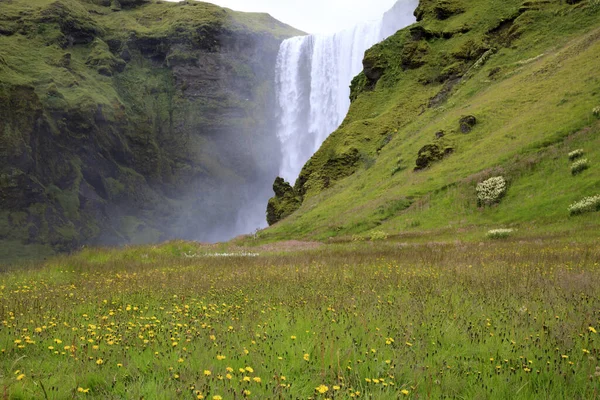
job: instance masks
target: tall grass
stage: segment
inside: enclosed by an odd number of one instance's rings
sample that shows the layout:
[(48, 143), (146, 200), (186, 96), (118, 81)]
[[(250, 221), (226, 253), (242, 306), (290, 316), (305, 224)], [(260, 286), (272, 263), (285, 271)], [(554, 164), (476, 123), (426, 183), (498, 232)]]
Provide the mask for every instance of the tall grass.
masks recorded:
[(367, 242), (323, 246), (308, 250), (275, 253), (252, 249), (261, 256), (203, 257), (207, 249), (184, 243), (116, 250), (88, 250), (75, 256), (55, 259), (38, 269), (5, 273), (0, 277), (0, 384), (7, 398), (160, 398), (242, 398), (271, 399), (308, 398), (515, 398), (594, 398), (598, 396), (599, 319), (600, 249), (594, 245), (527, 242), (506, 241), (475, 244), (406, 245), (387, 242)]

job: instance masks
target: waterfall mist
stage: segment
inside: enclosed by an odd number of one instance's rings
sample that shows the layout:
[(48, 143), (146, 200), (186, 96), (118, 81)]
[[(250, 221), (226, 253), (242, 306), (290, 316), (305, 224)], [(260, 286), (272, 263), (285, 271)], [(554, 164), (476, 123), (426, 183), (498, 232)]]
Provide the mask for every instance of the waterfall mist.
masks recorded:
[(330, 133), (339, 127), (345, 117), (350, 105), (350, 82), (362, 69), (362, 61), (365, 50), (416, 20), (413, 13), (418, 4), (418, 0), (400, 0), (377, 21), (367, 22), (334, 34), (296, 37), (286, 40), (281, 44), (276, 65), (276, 92), (278, 106), (277, 125), (277, 136), (281, 142), (282, 154), (280, 174), (285, 180), (293, 183), (298, 176), (304, 164), (317, 150)]

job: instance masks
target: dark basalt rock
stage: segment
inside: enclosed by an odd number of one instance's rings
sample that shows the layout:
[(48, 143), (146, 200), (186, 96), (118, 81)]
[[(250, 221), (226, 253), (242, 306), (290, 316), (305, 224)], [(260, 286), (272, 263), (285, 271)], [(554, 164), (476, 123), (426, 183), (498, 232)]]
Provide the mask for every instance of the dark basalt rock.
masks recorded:
[(472, 131), (473, 127), (477, 124), (477, 120), (475, 116), (469, 115), (468, 116), (464, 116), (459, 120), (460, 130), (463, 133), (468, 133)]

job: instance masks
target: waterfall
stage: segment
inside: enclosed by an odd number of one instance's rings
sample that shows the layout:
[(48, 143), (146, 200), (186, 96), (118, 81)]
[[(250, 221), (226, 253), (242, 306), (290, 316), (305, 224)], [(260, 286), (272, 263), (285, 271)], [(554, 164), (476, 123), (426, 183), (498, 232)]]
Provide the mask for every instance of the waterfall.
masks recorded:
[(276, 79), (277, 101), (279, 106), (277, 135), (281, 143), (282, 157), (280, 176), (293, 183), (298, 176), (303, 165), (317, 150), (330, 133), (337, 129), (345, 117), (350, 105), (350, 82), (362, 69), (362, 61), (365, 50), (399, 30), (415, 21), (413, 13), (418, 4), (418, 0), (399, 0), (380, 20), (360, 24), (352, 28), (330, 35), (311, 35), (291, 38), (281, 43), (276, 66)]

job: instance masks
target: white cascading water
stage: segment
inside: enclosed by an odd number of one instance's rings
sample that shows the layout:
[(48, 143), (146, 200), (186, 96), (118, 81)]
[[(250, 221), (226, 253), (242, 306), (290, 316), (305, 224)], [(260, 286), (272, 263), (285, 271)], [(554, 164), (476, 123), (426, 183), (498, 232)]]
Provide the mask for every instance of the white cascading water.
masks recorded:
[(328, 35), (311, 35), (291, 38), (281, 43), (276, 66), (276, 81), (277, 99), (279, 107), (277, 134), (281, 144), (283, 156), (279, 175), (293, 184), (304, 164), (317, 150), (330, 133), (340, 126), (350, 106), (350, 82), (362, 69), (362, 61), (365, 50), (399, 30), (415, 22), (413, 13), (418, 4), (418, 0), (400, 0), (380, 20), (361, 24), (351, 29)]

